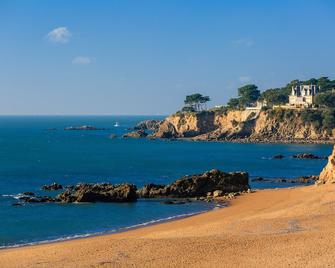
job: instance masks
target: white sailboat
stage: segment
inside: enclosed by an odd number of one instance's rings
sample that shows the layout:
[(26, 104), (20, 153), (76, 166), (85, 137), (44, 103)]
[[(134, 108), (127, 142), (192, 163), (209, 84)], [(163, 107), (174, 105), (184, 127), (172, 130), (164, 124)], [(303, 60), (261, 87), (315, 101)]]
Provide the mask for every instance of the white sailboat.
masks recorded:
[(115, 122), (114, 127), (119, 127), (119, 123), (117, 122)]

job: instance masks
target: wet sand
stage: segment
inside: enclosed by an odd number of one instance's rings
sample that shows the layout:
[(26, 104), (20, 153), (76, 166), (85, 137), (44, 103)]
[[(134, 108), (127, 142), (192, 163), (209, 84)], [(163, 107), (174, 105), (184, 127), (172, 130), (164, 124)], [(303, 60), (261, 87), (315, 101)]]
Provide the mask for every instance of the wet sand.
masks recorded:
[(122, 233), (26, 247), (0, 250), (0, 267), (191, 267), (333, 267), (335, 262), (335, 185), (324, 185), (322, 186), (310, 186), (287, 189), (263, 190), (241, 196), (231, 202), (229, 207), (212, 211), (183, 219), (150, 226)]

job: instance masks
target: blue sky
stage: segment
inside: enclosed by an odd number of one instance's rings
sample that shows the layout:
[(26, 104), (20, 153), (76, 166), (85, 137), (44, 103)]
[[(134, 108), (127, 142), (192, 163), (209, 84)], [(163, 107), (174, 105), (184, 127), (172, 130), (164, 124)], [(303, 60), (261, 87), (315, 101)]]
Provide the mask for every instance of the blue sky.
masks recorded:
[(199, 92), (212, 97), (211, 105), (222, 104), (235, 95), (238, 87), (248, 83), (255, 83), (261, 90), (281, 86), (294, 79), (307, 79), (312, 77), (327, 76), (335, 80), (335, 1), (293, 1), (191, 0), (127, 0), (93, 1), (60, 0), (56, 1), (40, 0), (0, 0), (0, 114), (168, 114), (181, 108), (185, 94)]

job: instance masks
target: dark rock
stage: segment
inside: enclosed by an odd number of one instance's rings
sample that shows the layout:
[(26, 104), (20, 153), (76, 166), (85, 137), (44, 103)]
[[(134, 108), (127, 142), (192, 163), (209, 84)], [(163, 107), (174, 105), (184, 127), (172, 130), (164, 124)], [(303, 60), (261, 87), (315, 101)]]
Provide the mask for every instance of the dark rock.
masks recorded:
[(319, 177), (320, 176), (311, 175), (313, 176), (302, 176), (296, 179), (297, 182), (304, 183), (312, 183), (318, 181)]
[(164, 196), (165, 194), (165, 185), (151, 184), (153, 183), (146, 185), (141, 188), (137, 191), (138, 196), (144, 198), (149, 198), (159, 196)]
[(38, 203), (55, 202), (56, 200), (57, 199), (47, 196), (23, 196), (18, 198), (20, 199), (20, 200), (27, 203)]
[(286, 183), (287, 181), (287, 179), (281, 178), (274, 180), (274, 182), (279, 183)]
[(293, 158), (300, 159), (327, 159), (327, 157), (321, 157), (313, 154), (307, 153), (303, 153), (301, 154), (293, 155)]
[(20, 195), (29, 196), (33, 196), (36, 195), (32, 192), (24, 192)]
[(125, 138), (143, 138), (147, 136), (148, 134), (143, 130), (138, 130), (136, 131), (124, 134), (122, 137)]
[(133, 202), (137, 201), (136, 186), (132, 184), (124, 184), (114, 185), (106, 183), (102, 184), (78, 184), (73, 189), (69, 188), (64, 192), (58, 195), (56, 198), (59, 202), (67, 203), (80, 202)]
[(177, 205), (186, 204), (186, 203), (185, 201), (175, 200), (167, 200), (160, 203), (163, 203), (161, 204), (172, 205)]
[(206, 196), (208, 192), (213, 192), (217, 190), (221, 190), (224, 193), (222, 194), (234, 192), (245, 191), (250, 188), (248, 182), (248, 173), (243, 172), (227, 173), (214, 169), (203, 174), (199, 174), (188, 176), (183, 177), (169, 185), (164, 186), (160, 185), (147, 185), (140, 189), (138, 193), (140, 197), (159, 197), (186, 198), (195, 197)]
[(12, 206), (22, 206), (24, 204), (20, 203), (13, 203)]
[(257, 177), (253, 179), (250, 180), (253, 182), (270, 181), (267, 179), (262, 178), (264, 177)]
[(42, 186), (42, 190), (49, 190), (47, 191), (55, 190), (59, 190), (63, 189), (63, 186), (55, 182), (49, 185), (44, 185)]
[(303, 176), (296, 178), (292, 179), (288, 179), (280, 178), (274, 180), (273, 182), (278, 183), (306, 183), (304, 184), (311, 183), (317, 181), (319, 177), (314, 175), (312, 176)]
[(88, 125), (85, 125), (81, 126), (73, 126), (67, 127), (63, 130), (72, 130), (70, 131), (74, 130), (78, 131), (87, 130), (106, 130), (106, 128), (99, 128), (92, 126)]
[(275, 155), (274, 154), (273, 159), (283, 159), (285, 156), (281, 154), (277, 154), (279, 155)]
[(149, 130), (154, 131), (158, 130), (159, 126), (159, 124), (162, 122), (159, 120), (146, 120), (139, 122), (134, 128), (134, 130)]
[(110, 134), (109, 137), (109, 139), (113, 139), (117, 138), (117, 135), (115, 134)]

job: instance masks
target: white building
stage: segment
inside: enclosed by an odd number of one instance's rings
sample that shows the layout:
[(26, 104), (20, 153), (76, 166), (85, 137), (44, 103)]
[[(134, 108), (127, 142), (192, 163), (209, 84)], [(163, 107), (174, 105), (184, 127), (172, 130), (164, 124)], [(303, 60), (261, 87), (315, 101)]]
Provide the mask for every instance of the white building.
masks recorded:
[(289, 106), (299, 108), (306, 107), (310, 107), (314, 105), (315, 96), (320, 90), (320, 88), (316, 85), (296, 85), (298, 86), (293, 86), (292, 89), (291, 93), (289, 96)]
[(247, 107), (246, 106), (246, 110), (260, 110), (264, 107), (267, 107), (267, 101), (265, 100), (261, 101), (258, 101), (252, 105)]

